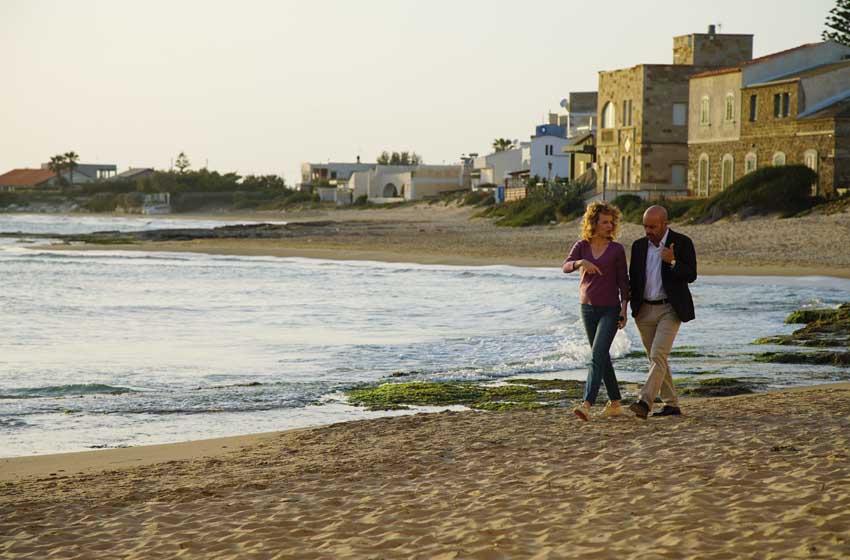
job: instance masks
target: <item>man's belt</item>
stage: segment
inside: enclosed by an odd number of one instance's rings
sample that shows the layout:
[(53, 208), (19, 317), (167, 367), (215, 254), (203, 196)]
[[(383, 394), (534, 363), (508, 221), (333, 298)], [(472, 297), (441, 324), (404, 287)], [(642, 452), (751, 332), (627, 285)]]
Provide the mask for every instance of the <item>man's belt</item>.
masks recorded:
[(660, 305), (669, 303), (669, 300), (665, 298), (666, 299), (654, 300), (645, 300), (642, 302), (648, 304), (653, 305)]

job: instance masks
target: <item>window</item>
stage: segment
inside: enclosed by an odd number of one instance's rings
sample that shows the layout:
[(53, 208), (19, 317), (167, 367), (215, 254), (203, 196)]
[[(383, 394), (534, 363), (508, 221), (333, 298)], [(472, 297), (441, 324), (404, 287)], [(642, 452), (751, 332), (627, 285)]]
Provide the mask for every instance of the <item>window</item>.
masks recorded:
[(745, 174), (751, 173), (757, 169), (757, 157), (755, 153), (751, 152), (746, 155), (745, 160)]
[(775, 94), (774, 97), (774, 116), (775, 118), (779, 118), (781, 113), (781, 95), (779, 94)]
[(726, 190), (724, 189), (733, 183), (734, 179), (734, 158), (730, 153), (723, 156), (722, 165), (721, 190)]
[(686, 175), (686, 166), (679, 164), (673, 164), (671, 167), (671, 185), (675, 187), (681, 187), (685, 185), (686, 181), (685, 177)]
[(709, 156), (703, 153), (700, 157), (698, 169), (698, 173), (697, 196), (703, 196), (707, 197), (709, 192)]
[(607, 187), (609, 185), (610, 175), (610, 168), (608, 163), (604, 163), (603, 182), (603, 187)]
[(710, 125), (710, 101), (709, 97), (703, 97), (701, 101), (700, 120), (700, 125)]
[(673, 126), (687, 126), (687, 104), (683, 103), (673, 103)]
[(623, 126), (632, 126), (632, 100), (623, 100), (623, 112), (622, 121)]
[(603, 128), (616, 128), (615, 112), (615, 108), (613, 103), (609, 102), (603, 107), (602, 120), (602, 124)]
[(782, 117), (788, 117), (790, 113), (790, 93), (782, 93)]
[(785, 165), (786, 161), (786, 155), (782, 152), (776, 152), (773, 157), (772, 161), (774, 166), (781, 166)]
[(774, 95), (774, 117), (778, 118), (783, 117), (788, 117), (790, 114), (790, 93), (784, 92), (786, 93), (778, 93)]
[(621, 159), (621, 183), (625, 186), (631, 186), (631, 156), (623, 156)]
[[(815, 172), (818, 173), (818, 152), (815, 150), (807, 150), (804, 154), (804, 164)], [(811, 193), (813, 197), (818, 195), (818, 178), (812, 184), (812, 189)]]
[(750, 95), (750, 114), (749, 118), (750, 122), (755, 122), (757, 119), (757, 113), (758, 95)]
[(725, 106), (724, 119), (726, 122), (730, 122), (734, 121), (734, 95), (730, 93), (726, 95), (725, 102)]

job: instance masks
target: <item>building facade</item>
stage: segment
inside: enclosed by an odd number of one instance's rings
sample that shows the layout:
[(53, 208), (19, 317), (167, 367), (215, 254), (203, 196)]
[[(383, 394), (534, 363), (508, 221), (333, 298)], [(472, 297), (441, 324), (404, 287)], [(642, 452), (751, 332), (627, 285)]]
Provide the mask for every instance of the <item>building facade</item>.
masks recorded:
[(624, 191), (647, 198), (687, 195), (689, 76), (721, 66), (735, 65), (752, 58), (753, 35), (716, 34), (712, 25), (707, 34), (692, 34), (674, 38), (673, 64), (640, 64), (635, 67), (599, 73), (598, 108), (599, 121), (596, 140), (597, 166), (597, 196), (610, 199)]
[(850, 138), (848, 132), (850, 121), (850, 48), (830, 41), (805, 45), (763, 57), (735, 66), (695, 75), (690, 79), (689, 146), (689, 189), (692, 195), (704, 197), (714, 196), (745, 174), (768, 165), (805, 164), (818, 173), (818, 180), (812, 187), (813, 195), (830, 196), (850, 185)]

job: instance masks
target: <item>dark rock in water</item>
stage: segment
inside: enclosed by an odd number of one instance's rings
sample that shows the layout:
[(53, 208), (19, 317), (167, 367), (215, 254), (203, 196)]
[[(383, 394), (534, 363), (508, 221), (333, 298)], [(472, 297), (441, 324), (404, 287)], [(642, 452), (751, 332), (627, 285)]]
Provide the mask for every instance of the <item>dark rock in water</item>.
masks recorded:
[(755, 360), (760, 362), (773, 363), (798, 364), (825, 365), (850, 365), (850, 352), (764, 352), (756, 355)]
[(755, 388), (755, 384), (746, 382), (733, 378), (711, 378), (707, 379), (699, 379), (693, 384), (687, 384), (679, 390), (681, 396), (712, 397), (721, 397), (748, 394), (752, 393)]
[(762, 344), (795, 345), (813, 347), (850, 347), (850, 303), (845, 303), (835, 309), (799, 310), (792, 313), (786, 318), (786, 323), (805, 323), (805, 326), (795, 331), (790, 335), (781, 335), (759, 339), (754, 343)]

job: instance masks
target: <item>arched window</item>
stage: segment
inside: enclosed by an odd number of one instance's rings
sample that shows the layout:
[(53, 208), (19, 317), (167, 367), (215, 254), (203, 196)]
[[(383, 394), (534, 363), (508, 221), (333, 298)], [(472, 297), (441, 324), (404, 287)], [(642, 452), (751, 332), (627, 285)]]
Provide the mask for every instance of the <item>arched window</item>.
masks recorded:
[(776, 152), (773, 157), (772, 162), (773, 166), (782, 166), (786, 164), (786, 157), (784, 152)]
[[(804, 164), (811, 169), (816, 173), (818, 173), (818, 154), (817, 150), (811, 149), (804, 152)], [(818, 196), (818, 185), (819, 177), (812, 183), (812, 196)]]
[(700, 112), (700, 125), (710, 125), (710, 99), (708, 96), (704, 96), (701, 101)]
[(723, 156), (722, 165), (721, 190), (725, 190), (725, 188), (732, 184), (734, 180), (734, 157), (730, 154), (726, 154)]
[(602, 124), (603, 128), (616, 128), (616, 122), (615, 107), (612, 102), (607, 102), (603, 109), (602, 118)]
[(757, 155), (753, 152), (751, 152), (746, 155), (745, 160), (745, 174), (751, 173), (757, 169)]
[(709, 156), (703, 153), (700, 157), (699, 161), (698, 170), (697, 196), (703, 196), (707, 197), (709, 193)]
[(734, 103), (734, 96), (732, 93), (726, 94), (725, 103), (724, 119), (726, 122), (730, 122), (734, 121), (735, 116)]

